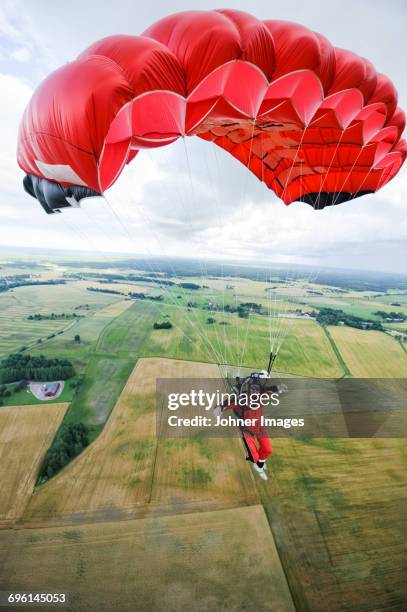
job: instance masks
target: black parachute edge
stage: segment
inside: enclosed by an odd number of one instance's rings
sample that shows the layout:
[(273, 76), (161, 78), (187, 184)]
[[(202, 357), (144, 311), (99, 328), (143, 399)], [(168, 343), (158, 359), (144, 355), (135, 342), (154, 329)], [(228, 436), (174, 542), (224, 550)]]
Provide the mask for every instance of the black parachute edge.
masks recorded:
[(304, 202), (312, 206), (316, 210), (320, 210), (330, 206), (337, 205), (375, 192), (368, 190), (363, 190), (355, 193), (343, 192), (321, 192), (305, 194), (295, 201)]
[(101, 193), (83, 186), (74, 185), (68, 186), (64, 186), (59, 183), (48, 180), (28, 173), (23, 180), (24, 190), (30, 195), (38, 200), (47, 214), (61, 213), (61, 209), (73, 207), (78, 207), (81, 200), (85, 198), (94, 197), (101, 197)]

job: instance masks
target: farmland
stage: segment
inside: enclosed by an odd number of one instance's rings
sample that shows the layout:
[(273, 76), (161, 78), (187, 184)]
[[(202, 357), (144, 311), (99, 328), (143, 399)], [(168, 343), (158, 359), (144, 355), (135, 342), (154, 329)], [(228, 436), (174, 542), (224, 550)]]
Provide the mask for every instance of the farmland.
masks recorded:
[[(387, 332), (319, 324), (314, 317), (321, 307), (335, 308), (358, 317), (380, 321), (377, 311), (407, 313), (407, 290), (382, 281), (367, 289), (352, 276), (350, 287), (338, 277), (336, 286), (325, 273), (324, 284), (306, 280), (306, 275), (268, 274), (243, 266), (221, 274), (209, 265), (201, 277), (195, 264), (174, 262), (176, 273), (163, 266), (158, 278), (148, 273), (146, 264), (114, 261), (107, 277), (101, 262), (60, 261), (15, 264), (43, 279), (63, 279), (65, 284), (19, 287), (0, 294), (0, 357), (16, 352), (71, 360), (76, 376), (66, 381), (62, 404), (41, 404), (24, 389), (4, 397), (0, 412), (0, 588), (67, 591), (70, 597), (69, 610), (143, 610), (176, 612), (193, 604), (195, 610), (229, 610), (236, 612), (254, 607), (264, 611), (344, 612), (403, 609), (407, 604), (404, 534), (407, 456), (403, 439), (274, 439), (274, 455), (268, 464), (269, 481), (261, 482), (245, 459), (240, 438), (165, 438), (156, 436), (156, 379), (161, 378), (218, 378), (225, 365), (234, 375), (266, 367), (271, 339), (279, 350), (272, 374), (335, 379), (346, 377), (407, 378), (404, 323), (384, 323)], [(91, 444), (48, 481), (35, 487), (40, 464), (60, 425), (84, 424), (89, 428)], [(33, 314), (67, 313), (68, 319), (27, 319)], [(20, 269), (4, 262), (2, 272), (15, 273)], [(154, 329), (155, 322), (172, 324), (166, 329)]]
[[(41, 580), (56, 586), (62, 582), (72, 597), (74, 609), (100, 609), (102, 599), (120, 601), (120, 610), (133, 605), (133, 588), (137, 588), (141, 609), (161, 610), (161, 592), (175, 611), (179, 605), (178, 597), (191, 598), (191, 580), (179, 578), (193, 572), (194, 593), (212, 592), (212, 599), (199, 595), (208, 610), (218, 609), (220, 594), (236, 612), (249, 595), (262, 608), (277, 611), (294, 609), (282, 576), (284, 570), (296, 610), (335, 611), (357, 610), (370, 602), (384, 610), (407, 601), (403, 571), (403, 511), (407, 457), (403, 440), (292, 440), (276, 439), (267, 483), (254, 479), (250, 466), (243, 460), (243, 450), (239, 439), (157, 439), (155, 433), (155, 402), (153, 393), (156, 377), (218, 377), (217, 367), (205, 364), (152, 358), (139, 360), (101, 436), (64, 470), (33, 493), (19, 522), (19, 531), (0, 531), (0, 558), (4, 558), (3, 576), (15, 576), (9, 584), (12, 588), (31, 589)], [(257, 592), (231, 581), (236, 570), (249, 571)], [(226, 563), (233, 558), (231, 572), (211, 573), (212, 563)], [(111, 566), (106, 558), (119, 560)]]
[(357, 377), (386, 378), (407, 378), (407, 359), (402, 347), (390, 337), (380, 332), (374, 331), (365, 332), (361, 330), (348, 328), (344, 327), (330, 327), (329, 331), (349, 368), (353, 376)]
[(99, 524), (79, 524), (74, 526), (0, 533), (0, 584), (6, 580), (9, 588), (34, 590), (44, 583), (50, 591), (60, 592), (62, 586), (69, 593), (70, 603), (66, 609), (74, 611), (115, 609), (125, 612), (174, 612), (188, 607), (190, 602), (194, 600), (194, 610), (212, 612), (222, 609), (235, 612), (254, 606), (258, 609), (282, 612), (295, 611), (271, 533), (262, 506), (248, 507), (183, 515), (182, 520), (177, 516), (151, 516), (143, 519)]
[(407, 592), (403, 568), (405, 561), (405, 537), (404, 532), (406, 492), (405, 471), (407, 467), (405, 440), (386, 439), (376, 440), (332, 440), (317, 439), (307, 441), (275, 440), (275, 459), (271, 462), (272, 476), (259, 490), (279, 551), (297, 610), (328, 610), (403, 609), (407, 600)]
[[(34, 525), (44, 519), (51, 523), (75, 521), (75, 515), (87, 515), (108, 520), (117, 516), (130, 518), (148, 512), (148, 504), (168, 510), (186, 512), (189, 508), (199, 509), (216, 508), (255, 502), (257, 498), (250, 475), (244, 463), (237, 461), (241, 453), (241, 442), (236, 439), (231, 440), (225, 453), (223, 440), (215, 439), (202, 441), (163, 439), (156, 439), (155, 382), (157, 377), (170, 378), (216, 378), (219, 374), (216, 366), (187, 362), (158, 359), (143, 359), (138, 361), (103, 432), (95, 442), (89, 447), (62, 472), (35, 492), (25, 514), (24, 521)], [(201, 485), (191, 486), (189, 480), (200, 475), (207, 474), (206, 482)]]
[(69, 405), (60, 403), (37, 406), (18, 406), (0, 409), (0, 480), (1, 484), (0, 507), (0, 527), (14, 522), (21, 515), (28, 500), (34, 488), (40, 464)]
[(47, 343), (49, 336), (69, 329), (77, 325), (81, 322), (57, 320), (48, 320), (38, 321), (28, 320), (28, 315), (39, 312), (45, 314), (58, 313), (66, 311), (81, 313), (81, 310), (73, 310), (86, 302), (90, 309), (82, 310), (84, 314), (94, 313), (100, 308), (118, 299), (102, 294), (92, 294), (70, 285), (57, 285), (55, 286), (35, 286), (21, 287), (0, 295), (0, 356), (17, 350), (24, 346), (32, 346), (41, 340), (41, 344)]

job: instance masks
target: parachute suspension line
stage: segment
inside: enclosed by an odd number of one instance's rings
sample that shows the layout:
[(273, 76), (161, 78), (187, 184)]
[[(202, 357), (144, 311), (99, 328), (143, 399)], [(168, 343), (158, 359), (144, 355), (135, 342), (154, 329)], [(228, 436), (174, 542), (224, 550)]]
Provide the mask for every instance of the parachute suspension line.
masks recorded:
[[(269, 344), (269, 362), (267, 368), (267, 372), (270, 374), (272, 368), (276, 357), (274, 344), (277, 336), (278, 324), (280, 324), (277, 307), (277, 292), (273, 297), (271, 289), (271, 270), (269, 270), (268, 279), (266, 275), (268, 287), (266, 288), (267, 292), (268, 310)], [(261, 158), (263, 161), (264, 153), (264, 143), (262, 138), (260, 135), (261, 149)], [(264, 184), (264, 163), (262, 163), (262, 172), (261, 179)]]
[[(243, 367), (245, 355), (246, 353), (247, 341), (249, 333), (249, 330), (251, 327), (253, 316), (253, 309), (254, 308), (250, 307), (248, 313), (248, 320), (246, 325), (246, 329), (244, 337), (244, 341), (239, 362), (239, 369), (238, 367), (239, 375), (240, 377), (241, 369)], [(257, 283), (259, 280), (259, 272), (257, 272)]]
[(238, 371), (240, 377), (241, 374), (241, 368), (243, 367), (244, 359), (246, 351), (247, 341), (249, 329), (252, 318), (252, 308), (250, 308), (248, 314), (248, 321), (246, 327), (246, 332), (244, 338), (244, 342), (239, 362)]
[[(222, 293), (222, 313), (223, 319), (222, 323), (223, 329), (223, 347), (224, 353), (223, 358), (225, 363), (229, 363), (231, 357), (233, 352), (233, 343), (229, 342), (229, 334), (226, 329), (228, 326), (225, 320), (225, 290), (224, 269), (223, 262), (221, 262)], [(218, 227), (222, 232), (222, 228), (220, 224), (220, 218), (221, 204), (219, 197), (214, 188), (214, 181), (210, 180), (211, 187), (214, 194), (218, 202), (218, 206), (216, 207), (215, 214), (218, 218)], [(207, 160), (205, 156), (205, 161), (207, 170), (209, 176), (209, 166)], [(218, 335), (216, 326), (215, 325), (216, 334), (220, 344), (220, 340)], [(186, 153), (187, 153), (186, 142), (185, 144)], [(191, 178), (191, 184), (192, 182), (192, 176)], [(213, 206), (213, 200), (212, 202), (212, 208)], [(189, 166), (190, 169), (190, 163)]]
[[(287, 326), (284, 321), (286, 318), (287, 312), (289, 308), (288, 296), (286, 297), (284, 306), (281, 312), (275, 311), (276, 324), (275, 329), (275, 334), (270, 352), (271, 368), (275, 360), (280, 349), (287, 332)], [(305, 126), (302, 132), (296, 149), (295, 156), (290, 167), (281, 196), (280, 196), (284, 201), (284, 196), (289, 185), (293, 170), (297, 161), (300, 149), (301, 149), (308, 126)], [(289, 271), (287, 271), (285, 281), (287, 282)], [(277, 306), (277, 293), (276, 295), (275, 306)]]
[[(233, 346), (233, 342), (229, 342), (229, 333), (227, 329), (227, 321), (223, 320), (223, 336), (224, 358), (224, 363), (229, 363), (232, 358), (233, 362), (233, 353), (236, 352), (236, 359), (237, 357), (237, 345), (236, 347), (236, 351), (234, 351)], [(221, 264), (221, 274), (222, 282), (221, 286), (222, 292), (222, 315), (225, 320), (225, 293), (226, 289), (225, 282), (224, 266), (222, 261)], [(218, 204), (217, 210), (218, 212), (218, 219), (222, 208), (219, 196), (217, 196)], [(220, 174), (216, 152), (215, 148), (215, 156), (218, 172), (219, 176)], [(209, 167), (206, 159), (206, 167), (209, 172)], [(211, 180), (212, 187), (214, 186), (215, 182)], [(217, 338), (219, 339), (219, 337), (216, 329)], [(220, 228), (222, 232), (222, 227), (220, 227)], [(191, 181), (192, 183), (192, 176)]]
[(339, 195), (343, 189), (345, 185), (356, 165), (358, 160), (364, 149), (366, 145), (365, 144), (360, 148), (359, 153), (358, 153), (354, 162), (347, 173), (345, 173), (345, 177), (335, 197), (332, 205), (334, 206), (336, 203), (339, 197)]
[[(108, 208), (113, 215), (119, 225), (132, 243), (137, 247), (132, 235), (129, 232), (107, 197), (105, 193), (103, 196)], [(180, 306), (174, 301), (174, 299), (169, 291), (166, 286), (159, 283), (161, 288), (176, 308)], [(187, 339), (193, 344), (197, 341), (191, 338), (187, 335), (183, 329), (176, 324), (173, 325), (180, 330)], [(186, 314), (188, 321), (191, 325), (192, 329), (196, 331), (199, 338), (200, 335), (193, 323)], [(206, 346), (204, 341), (203, 349), (206, 349), (209, 363), (211, 361), (208, 346)], [(157, 273), (150, 262), (148, 262), (149, 267), (152, 272)], [(151, 251), (148, 248), (148, 253), (151, 258), (152, 254)], [(161, 307), (157, 307), (159, 311), (163, 309), (164, 303)]]
[[(268, 307), (268, 311), (269, 333), (269, 362), (267, 370), (269, 375), (270, 374), (272, 367), (274, 359), (273, 353), (272, 338), (272, 324), (271, 291), (269, 287), (267, 289)], [(268, 281), (268, 285), (271, 286), (271, 273), (269, 273)]]
[[(212, 150), (215, 163), (215, 172), (217, 175), (217, 179), (216, 184), (220, 185), (222, 182), (222, 174), (220, 168), (219, 159), (217, 153), (217, 147), (216, 143), (213, 143)], [(235, 350), (232, 351), (232, 360), (237, 366), (239, 359), (239, 325), (237, 320), (235, 325), (236, 329), (236, 343)], [(219, 197), (219, 191), (218, 194), (218, 210), (221, 217), (221, 232), (226, 233), (226, 226), (222, 212), (222, 204)], [(236, 312), (237, 314), (238, 308), (238, 298), (236, 290), (235, 283), (233, 290)], [(233, 315), (229, 315), (232, 319), (233, 319)], [(231, 347), (233, 346), (233, 342), (231, 342)]]
[[(181, 332), (192, 344), (196, 342), (196, 340), (195, 339), (190, 337), (184, 330), (180, 328), (177, 324), (173, 323), (174, 326), (181, 331)], [(168, 295), (170, 294), (169, 293), (166, 286), (163, 285), (158, 281), (160, 288)], [(160, 315), (165, 305), (165, 303), (160, 306), (156, 304), (155, 306)], [(111, 211), (114, 212), (114, 211), (107, 200), (105, 195), (104, 194), (104, 199), (108, 205)], [(150, 271), (155, 273), (156, 271), (152, 266), (151, 264), (149, 265)], [(177, 308), (181, 308), (175, 303), (174, 302), (174, 307)], [(120, 220), (119, 217), (118, 220)]]
[[(95, 244), (93, 240), (74, 223), (71, 217), (70, 222), (66, 221), (70, 228), (73, 233), (80, 237), (82, 241), (86, 246), (87, 251), (90, 244), (93, 250), (97, 252), (104, 260), (109, 261), (109, 259), (104, 252), (101, 251), (99, 247)], [(67, 212), (67, 217), (69, 214)]]
[[(236, 324), (236, 349), (234, 352), (233, 358), (235, 362), (239, 369), (239, 374), (240, 376), (241, 362), (241, 352), (239, 349), (241, 341), (240, 334), (240, 330), (239, 319), (237, 319)], [(218, 172), (219, 178), (219, 182), (221, 179), (221, 173), (219, 163), (219, 159), (217, 153), (216, 146), (213, 149), (216, 165)], [(236, 317), (237, 315), (239, 305), (238, 292), (236, 291), (236, 287), (234, 287), (234, 298), (236, 310)], [(240, 203), (244, 200), (244, 196), (246, 184), (248, 178), (246, 173), (244, 179), (242, 194), (239, 199)], [(252, 134), (254, 130), (254, 124), (253, 122)]]
[[(236, 330), (236, 339), (235, 344), (232, 340), (228, 345), (231, 354), (230, 358), (225, 359), (228, 364), (230, 360), (230, 365), (237, 364), (238, 362), (239, 338), (239, 326), (236, 322), (235, 326)], [(221, 174), (216, 149), (217, 145), (214, 143), (212, 147), (215, 163), (215, 174), (217, 171), (217, 180), (216, 184), (220, 185), (221, 181)], [(218, 204), (217, 208), (219, 216), (221, 234), (225, 232), (225, 225), (222, 213), (222, 204), (219, 197), (219, 191), (216, 190)], [(236, 290), (236, 283), (233, 283), (233, 290), (234, 304), (237, 314), (238, 308), (238, 300)], [(224, 333), (228, 323), (227, 321), (223, 321)], [(223, 307), (223, 316), (225, 316), (225, 311)], [(232, 315), (228, 312), (229, 319)], [(223, 272), (223, 261), (221, 266)], [(214, 186), (214, 181), (211, 181)], [(207, 167), (209, 167), (207, 160)], [(222, 288), (223, 286), (223, 281), (222, 282)]]
[[(209, 345), (206, 338), (202, 332), (198, 324), (194, 324), (194, 321), (191, 320), (186, 311), (185, 314), (188, 321), (199, 337), (204, 340), (203, 348), (206, 349), (208, 360), (210, 363), (212, 360), (212, 356), (207, 347), (210, 346), (210, 350), (213, 351), (213, 347)], [(152, 227), (152, 225), (148, 216), (145, 211), (141, 205), (138, 206), (149, 230), (151, 235), (153, 236), (159, 246), (160, 242)], [(174, 306), (180, 310), (184, 310), (176, 302), (171, 293), (165, 286), (161, 285), (165, 292), (170, 298)], [(172, 271), (173, 277), (178, 278), (173, 265), (169, 259), (169, 264)], [(183, 287), (177, 287), (184, 295), (187, 299), (187, 294)], [(150, 269), (153, 270), (153, 269), (150, 263)], [(151, 251), (149, 251), (150, 256), (152, 256)], [(191, 312), (195, 313), (191, 308)]]
[[(191, 165), (187, 147), (185, 138), (183, 135), (182, 138), (184, 149), (189, 180), (191, 192), (192, 199), (196, 209), (197, 209), (197, 201), (192, 174)], [(218, 350), (217, 363), (218, 365), (224, 360), (226, 356), (222, 354), (222, 352), (220, 349), (220, 357)], [(201, 258), (198, 259), (199, 263), (201, 272), (201, 277), (203, 280), (204, 276), (203, 266)], [(200, 244), (202, 245), (202, 239), (199, 239)], [(204, 332), (208, 337), (209, 333)]]
[(274, 303), (274, 317), (275, 323), (272, 336), (271, 347), (270, 351), (274, 356), (276, 355), (279, 341), (279, 339), (282, 334), (284, 322), (284, 315), (283, 308), (278, 305), (282, 300), (281, 296), (279, 297), (277, 293), (278, 287), (275, 294)]
[[(205, 341), (211, 345), (213, 354), (216, 355), (215, 360), (219, 361), (219, 354), (222, 360), (220, 344), (218, 342), (218, 346), (216, 350), (210, 341), (208, 335), (202, 325), (202, 323), (194, 309), (195, 308), (191, 308), (191, 313), (196, 325), (196, 328), (200, 330), (201, 337), (205, 337)], [(190, 226), (192, 229), (192, 221), (190, 209), (185, 203), (181, 193), (178, 189), (179, 200), (183, 209), (185, 217), (189, 219)], [(186, 301), (186, 308), (188, 308), (188, 295), (186, 291), (183, 287), (180, 287)], [(169, 260), (170, 265), (174, 276), (180, 280), (180, 277), (176, 273), (171, 261)], [(147, 213), (143, 209), (143, 213), (149, 224), (149, 221)], [(201, 280), (203, 280), (203, 275), (202, 266), (200, 262), (201, 276)], [(158, 244), (161, 242), (155, 234), (154, 236)], [(152, 159), (147, 150), (146, 153), (150, 159)], [(192, 178), (190, 175), (190, 179), (192, 183)], [(153, 230), (149, 228), (152, 234)], [(184, 148), (186, 146), (184, 140)], [(144, 208), (141, 205), (140, 208)]]
[[(189, 160), (186, 142), (187, 141), (183, 140), (184, 150), (186, 158), (186, 163), (188, 171), (191, 189), (191, 197), (195, 200), (195, 192), (193, 184), (192, 177), (191, 166)], [(225, 360), (222, 353), (222, 345), (220, 341), (218, 331), (216, 325), (215, 327), (216, 342), (217, 348), (217, 352), (220, 356), (220, 360), (219, 358), (217, 362)], [(185, 216), (189, 217), (191, 228), (192, 226), (192, 222), (191, 218), (190, 207), (184, 205)], [(209, 282), (207, 279), (207, 275), (204, 274), (203, 269), (202, 263), (199, 259), (199, 261), (201, 272), (201, 278), (205, 278), (205, 282)], [(212, 291), (209, 295), (214, 299), (214, 292)], [(214, 342), (215, 345), (215, 339)]]
[[(215, 187), (215, 182), (211, 176), (208, 160), (206, 154), (204, 157), (209, 183), (210, 183), (213, 195), (213, 200), (211, 200), (212, 208), (214, 207), (214, 201), (216, 200), (218, 205), (215, 208), (215, 213), (214, 217), (218, 217), (218, 227), (222, 232), (221, 216), (221, 212), (222, 206), (220, 200), (219, 195)], [(227, 352), (229, 345), (226, 341), (226, 331), (227, 323), (224, 319), (222, 322), (223, 330), (223, 348), (224, 350), (223, 359), (225, 366), (228, 362), (228, 357)], [(223, 272), (223, 263), (221, 263), (222, 289), (223, 317), (223, 319), (225, 318), (224, 299)], [(219, 348), (222, 344), (219, 336), (216, 324), (215, 325), (215, 331), (218, 344)], [(212, 293), (213, 299), (216, 299), (215, 294), (216, 293)], [(232, 352), (232, 348), (230, 345), (230, 349)]]
[(267, 368), (267, 372), (269, 376), (270, 375), (276, 356), (276, 354), (271, 351), (270, 350), (269, 360)]
[[(225, 319), (225, 289), (224, 266), (223, 261), (221, 261), (221, 274), (222, 304), (223, 326), (223, 340), (225, 348), (225, 363), (231, 365), (238, 360), (238, 349), (239, 345), (238, 340), (238, 326), (236, 323), (236, 345), (233, 349), (233, 342), (227, 342), (226, 336), (228, 336), (226, 328), (229, 324)], [(215, 172), (217, 175), (217, 185), (221, 184), (221, 174), (219, 162), (216, 149), (217, 145), (214, 143), (212, 148), (215, 162)], [(225, 224), (223, 216), (221, 212), (222, 210), (222, 204), (218, 196), (218, 209), (221, 215), (221, 228), (220, 226), (221, 233), (225, 231)], [(235, 288), (234, 291), (234, 295), (237, 312), (238, 303)], [(228, 354), (228, 348), (230, 352), (230, 358)]]
[[(67, 226), (68, 225), (73, 233), (79, 236), (87, 247), (91, 241), (89, 237), (81, 233), (77, 227), (76, 228), (74, 224), (70, 224), (66, 219)], [(177, 325), (173, 323), (176, 328), (180, 330), (191, 343), (196, 342), (186, 334), (184, 330)], [(93, 246), (103, 258), (110, 263), (109, 257), (94, 245)], [(110, 209), (114, 215), (115, 212), (109, 203), (105, 195), (104, 194), (103, 199), (108, 205)], [(84, 208), (82, 208), (89, 220), (93, 223), (94, 221)], [(161, 308), (156, 305), (155, 306), (159, 313), (163, 309), (164, 303)], [(115, 215), (118, 222), (121, 224), (120, 218), (116, 215)], [(161, 285), (159, 286), (166, 291), (166, 287)], [(150, 265), (151, 271), (155, 271), (153, 270)], [(175, 304), (176, 307), (179, 306)]]
[(326, 180), (328, 176), (339, 148), (342, 142), (344, 136), (345, 130), (342, 130), (341, 134), (336, 145), (332, 156), (326, 172), (321, 174), (320, 188), (318, 194), (315, 209), (318, 210), (322, 191), (325, 185)]
[(97, 228), (107, 241), (111, 241), (111, 236), (108, 235), (104, 228), (98, 221), (95, 217), (90, 214), (86, 207), (81, 207), (81, 209), (92, 225), (97, 227)]
[[(278, 314), (276, 313), (276, 319), (280, 319), (276, 322), (275, 331), (275, 336), (273, 339), (271, 354), (274, 362), (281, 348), (288, 331), (287, 315), (290, 308), (290, 301), (287, 293), (284, 306)], [(288, 187), (291, 176), (298, 157), (299, 152), (303, 143), (308, 126), (305, 126), (300, 138), (295, 155), (295, 157), (291, 165), (281, 197), (282, 200)], [(343, 131), (336, 146), (327, 171), (321, 180), (320, 189), (318, 195), (316, 208), (318, 208), (323, 187), (330, 169), (334, 160), (343, 135)], [(287, 270), (285, 282), (287, 282), (289, 274)], [(276, 297), (275, 306), (277, 305), (277, 295)]]
[[(87, 247), (91, 243), (94, 248), (106, 261), (110, 263), (110, 259), (107, 257), (106, 253), (102, 252), (96, 245), (93, 245), (89, 237), (84, 234), (72, 223), (72, 225), (66, 218), (66, 222), (75, 236), (76, 233), (84, 243)], [(191, 341), (189, 342), (194, 343), (194, 340), (189, 337), (184, 331), (175, 324), (174, 325)], [(93, 223), (95, 221), (92, 218), (84, 208), (80, 209), (85, 213), (89, 220)], [(156, 309), (160, 312), (164, 305), (161, 306), (161, 309), (155, 304)], [(106, 201), (109, 206), (109, 203), (104, 195), (103, 199)], [(159, 286), (165, 290), (167, 289), (161, 285)], [(114, 212), (110, 206), (110, 208), (114, 214)], [(120, 220), (117, 216), (117, 220), (120, 221)]]
[[(246, 167), (246, 172), (244, 178), (242, 193), (240, 198), (240, 202), (243, 207), (246, 196), (246, 194), (248, 179), (248, 173), (250, 169), (250, 164), (252, 155), (253, 141), (254, 134), (256, 122), (256, 118), (253, 118), (252, 120), (249, 152)], [(246, 327), (246, 332), (244, 338), (244, 342), (238, 363), (238, 371), (240, 377), (241, 369), (243, 365), (247, 342), (249, 328), (251, 327), (252, 312), (252, 308), (249, 308), (248, 321)], [(239, 323), (237, 320), (237, 326)], [(257, 278), (258, 280), (258, 273)]]
[(289, 184), (293, 169), (297, 161), (298, 155), (303, 142), (306, 131), (308, 126), (307, 127), (306, 125), (302, 131), (301, 136), (299, 140), (295, 154), (294, 160), (292, 162), (288, 175), (286, 179), (284, 188), (282, 193), (280, 197), (284, 202), (284, 196), (286, 191)]
[[(278, 296), (276, 292), (273, 299), (273, 296), (271, 290), (268, 291), (269, 299), (269, 304), (270, 314), (269, 318), (270, 338), (270, 355), (271, 353), (275, 354), (276, 346), (276, 342), (279, 330), (279, 326), (281, 325), (281, 319), (279, 316), (279, 311), (277, 306), (278, 300)], [(271, 286), (271, 273), (269, 279), (269, 283)]]
[[(369, 177), (372, 172), (372, 171), (376, 170), (372, 167), (371, 166), (369, 170), (366, 174), (363, 180), (359, 186), (359, 191), (361, 191), (366, 181)], [(381, 174), (379, 184), (383, 177), (384, 171), (385, 173), (386, 168), (385, 167), (381, 169)], [(356, 193), (352, 191), (351, 196), (352, 196)]]
[[(222, 313), (223, 321), (225, 318), (225, 290), (224, 265), (222, 260), (221, 264), (221, 268), (222, 288)], [(223, 325), (223, 338), (225, 354), (225, 359), (226, 363), (229, 363), (228, 347), (226, 335), (226, 325)]]

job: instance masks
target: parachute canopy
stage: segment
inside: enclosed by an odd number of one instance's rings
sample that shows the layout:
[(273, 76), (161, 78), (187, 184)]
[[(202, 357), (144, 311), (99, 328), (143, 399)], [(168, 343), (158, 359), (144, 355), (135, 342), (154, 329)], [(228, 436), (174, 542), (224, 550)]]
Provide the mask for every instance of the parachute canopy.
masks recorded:
[(377, 72), (369, 61), (345, 50), (333, 47), (325, 37), (301, 25), (284, 21), (260, 20), (246, 13), (229, 10), (183, 12), (166, 17), (152, 26), (140, 36), (116, 35), (95, 42), (74, 61), (53, 72), (35, 91), (21, 122), (18, 146), (18, 163), (27, 174), (23, 185), (50, 213), (66, 206), (77, 205), (81, 198), (101, 194), (116, 181), (125, 165), (142, 149), (164, 146), (183, 136), (196, 135), (221, 147), (238, 159), (285, 202), (304, 201), (316, 208), (337, 204), (378, 190), (397, 174), (407, 154), (406, 141), (400, 140), (405, 124), (405, 115), (397, 106), (397, 93), (393, 84), (386, 76)]

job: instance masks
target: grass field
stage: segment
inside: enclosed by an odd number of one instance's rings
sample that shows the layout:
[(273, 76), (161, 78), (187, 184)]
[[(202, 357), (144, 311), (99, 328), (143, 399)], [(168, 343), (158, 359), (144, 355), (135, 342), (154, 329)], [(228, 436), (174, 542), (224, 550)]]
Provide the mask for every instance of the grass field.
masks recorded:
[(221, 610), (232, 612), (255, 609), (267, 612), (294, 612), (295, 610), (270, 530), (262, 506), (254, 506), (226, 510), (162, 517), (152, 515), (145, 519), (33, 530), (7, 531), (0, 532), (0, 583), (4, 589), (31, 591), (46, 587), (48, 592), (68, 591), (71, 603), (63, 608), (74, 612), (119, 610), (123, 612), (176, 612), (193, 608), (197, 612), (217, 612)]
[[(49, 403), (50, 400), (42, 401), (38, 399), (28, 390), (24, 389), (14, 392), (15, 384), (10, 384), (6, 386), (12, 391), (11, 395), (3, 399), (4, 403), (7, 407), (16, 406), (22, 406)], [(74, 377), (66, 382), (62, 393), (57, 397), (58, 403), (68, 403), (72, 400), (74, 393), (73, 389), (70, 387), (70, 383), (74, 382), (77, 377)], [(4, 409), (0, 406), (0, 410)]]
[(0, 505), (0, 528), (11, 524), (21, 515), (28, 500), (33, 491), (37, 475), (43, 457), (52, 440), (68, 406), (67, 404), (58, 403), (39, 406), (20, 406), (0, 409), (0, 480), (1, 484)]
[(66, 423), (80, 421), (99, 432), (106, 421), (118, 398), (134, 366), (134, 361), (123, 357), (105, 357), (97, 355), (91, 357), (84, 374), (84, 380), (73, 400), (66, 418)]
[[(31, 321), (26, 318), (31, 314), (74, 313), (88, 315), (113, 302), (117, 301), (118, 297), (89, 292), (75, 286), (72, 282), (66, 285), (44, 286), (30, 286), (22, 287), (0, 294), (0, 356), (18, 350), (24, 346), (31, 346), (41, 339), (44, 347), (48, 345), (47, 337), (71, 327), (75, 327), (80, 324), (69, 321), (53, 320)], [(75, 310), (75, 308), (85, 304), (89, 304), (89, 310)]]
[(404, 610), (407, 605), (407, 586), (404, 569), (406, 560), (405, 540), (407, 455), (405, 441), (392, 439), (368, 440), (313, 439), (307, 441), (275, 440), (273, 458), (270, 463), (271, 477), (265, 484), (260, 483), (258, 487), (276, 542), (297, 610), (317, 612), (333, 611)]
[(403, 378), (407, 377), (407, 362), (406, 355), (399, 343), (388, 335), (378, 331), (366, 331), (340, 326), (329, 326), (329, 332), (353, 376), (363, 378)]
[[(105, 328), (99, 339), (96, 351), (101, 354), (144, 356), (159, 356), (200, 361), (235, 364), (236, 366), (265, 368), (270, 349), (269, 340), (269, 321), (267, 317), (253, 315), (250, 319), (241, 319), (236, 314), (214, 313), (215, 324), (208, 325), (208, 312), (193, 308), (189, 311), (166, 304), (158, 306), (149, 302), (136, 302)], [(343, 371), (332, 348), (321, 327), (311, 320), (272, 320), (272, 334), (278, 328), (282, 335), (287, 334), (276, 362), (276, 369), (301, 375), (331, 377), (343, 376)], [(170, 330), (152, 330), (153, 323), (168, 318), (175, 326)]]

